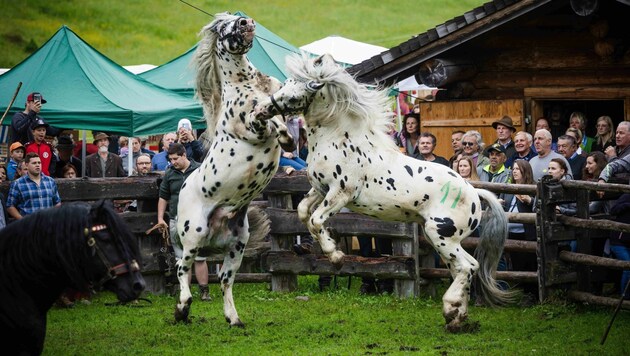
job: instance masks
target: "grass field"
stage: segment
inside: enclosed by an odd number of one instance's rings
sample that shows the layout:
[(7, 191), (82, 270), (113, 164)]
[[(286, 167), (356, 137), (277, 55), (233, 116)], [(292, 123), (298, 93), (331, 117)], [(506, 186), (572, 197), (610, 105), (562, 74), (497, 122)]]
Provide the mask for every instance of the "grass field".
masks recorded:
[[(527, 308), (513, 307), (496, 309), (471, 307), (470, 318), (480, 323), (479, 331), (469, 334), (450, 334), (444, 331), (444, 321), (441, 315), (441, 301), (428, 298), (420, 298), (400, 300), (390, 296), (359, 296), (358, 291), (359, 280), (355, 278), (351, 290), (342, 287), (337, 290), (318, 292), (316, 277), (299, 277), (299, 290), (293, 293), (283, 294), (269, 292), (266, 284), (236, 284), (234, 293), (237, 309), (246, 329), (230, 328), (224, 319), (217, 285), (211, 285), (212, 302), (203, 303), (197, 300), (193, 303), (191, 324), (173, 324), (174, 297), (149, 295), (152, 305), (141, 301), (138, 305), (108, 306), (115, 298), (110, 294), (101, 294), (89, 305), (78, 305), (73, 309), (53, 309), (49, 314), (48, 332), (44, 351), (45, 355), (174, 355), (307, 355), (407, 354), (438, 355), (517, 355), (528, 354), (551, 355), (626, 355), (630, 353), (630, 345), (626, 339), (630, 321), (630, 313), (624, 310), (619, 314), (604, 346), (598, 344), (612, 313), (611, 309), (569, 304), (562, 302), (545, 304)], [(339, 286), (346, 286), (347, 278), (340, 278)]]
[[(0, 0), (0, 8), (5, 16), (0, 23), (0, 68), (9, 68), (17, 64), (38, 48), (64, 24), (102, 53), (121, 65), (148, 63), (158, 65), (164, 63), (186, 51), (197, 42), (197, 34), (202, 26), (212, 21), (210, 17), (176, 0), (18, 0)], [(403, 0), (395, 1), (369, 0), (320, 0), (312, 1), (284, 0), (250, 1), (216, 0), (187, 0), (192, 4), (212, 14), (225, 11), (243, 11), (269, 29), (297, 47), (330, 35), (337, 35), (390, 48), (434, 26), (474, 8), (486, 1), (480, 0)]]

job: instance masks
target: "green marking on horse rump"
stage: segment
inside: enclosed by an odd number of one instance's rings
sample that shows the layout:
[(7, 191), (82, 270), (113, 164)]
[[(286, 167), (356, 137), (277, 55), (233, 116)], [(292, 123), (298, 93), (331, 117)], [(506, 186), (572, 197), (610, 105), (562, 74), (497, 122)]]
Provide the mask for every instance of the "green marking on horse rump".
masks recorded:
[[(445, 191), (444, 195), (440, 201), (441, 204), (444, 204), (447, 197), (450, 191), (450, 186), (451, 182), (450, 181), (443, 185), (443, 186), (440, 191), (443, 192)], [(457, 195), (455, 198), (451, 207), (453, 209), (455, 208), (461, 196), (461, 191), (462, 189), (463, 188), (459, 187)]]

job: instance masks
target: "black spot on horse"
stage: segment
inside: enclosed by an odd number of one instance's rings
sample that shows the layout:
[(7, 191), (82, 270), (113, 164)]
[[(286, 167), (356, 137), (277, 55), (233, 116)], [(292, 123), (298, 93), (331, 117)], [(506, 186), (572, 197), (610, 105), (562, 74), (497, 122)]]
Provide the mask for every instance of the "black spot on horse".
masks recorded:
[(433, 178), (429, 176), (428, 176), (424, 178), (426, 179), (425, 180), (428, 182), (433, 182)]
[(454, 177), (458, 177), (457, 176), (454, 172), (450, 171), (447, 172), (447, 173), (452, 176)]
[(202, 227), (197, 227), (196, 230), (197, 232), (201, 232), (202, 231)]
[(253, 155), (250, 155), (246, 157), (247, 162), (248, 161), (252, 161), (253, 159)]
[(455, 226), (454, 221), (450, 218), (447, 217), (443, 218), (437, 218), (437, 216), (434, 220), (438, 223), (437, 226), (438, 230), (437, 231), (440, 236), (451, 237), (454, 235), (457, 230)]
[(390, 184), (392, 189), (395, 190), (396, 190), (395, 184), (394, 186), (395, 180), (393, 178), (389, 178), (385, 181), (389, 184)]
[(423, 170), (423, 168), (422, 167), (418, 167), (418, 174), (421, 174)]
[(472, 203), (471, 210), (471, 214), (475, 214), (476, 208), (476, 204), (474, 203)]
[(413, 172), (410, 166), (406, 165), (404, 167), (407, 171), (410, 176), (413, 177)]

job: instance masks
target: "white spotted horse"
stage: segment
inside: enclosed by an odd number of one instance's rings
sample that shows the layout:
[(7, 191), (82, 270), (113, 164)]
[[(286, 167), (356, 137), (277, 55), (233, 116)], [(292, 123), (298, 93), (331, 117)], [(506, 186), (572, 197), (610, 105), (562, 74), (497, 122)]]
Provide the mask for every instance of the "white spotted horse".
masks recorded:
[(8, 355), (39, 355), (42, 351), (46, 332), (47, 312), (65, 288), (72, 288), (86, 292), (92, 287), (103, 287), (115, 293), (121, 302), (128, 302), (137, 299), (146, 286), (140, 271), (140, 255), (137, 241), (109, 201), (99, 201), (93, 205), (82, 203), (64, 204), (60, 207), (41, 210), (14, 222), (0, 230), (0, 334), (3, 340), (2, 351)]
[(192, 299), (187, 273), (197, 255), (207, 256), (207, 252), (215, 253), (219, 250), (226, 255), (219, 275), (223, 296), (225, 318), (231, 326), (243, 326), (235, 308), (232, 292), (235, 275), (241, 264), (244, 251), (250, 235), (250, 226), (247, 214), (249, 203), (262, 192), (277, 171), (282, 144), (285, 149), (292, 150), (293, 140), (287, 131), (286, 125), (278, 118), (258, 120), (253, 115), (253, 109), (257, 101), (265, 98), (280, 87), (280, 82), (259, 72), (249, 61), (246, 54), (252, 45), (255, 31), (255, 22), (251, 19), (223, 13), (215, 15), (215, 20), (201, 30), (202, 38), (194, 55), (193, 62), (197, 68), (196, 87), (197, 95), (202, 101), (210, 142), (208, 153), (198, 170), (192, 172), (181, 188), (178, 207), (177, 230), (183, 248), (183, 258), (177, 263), (180, 295), (174, 314), (176, 321), (188, 321)]
[[(308, 177), (312, 188), (298, 206), (299, 217), (316, 239), (333, 264), (342, 264), (344, 256), (323, 224), (343, 207), (384, 220), (419, 223), (426, 237), (447, 265), (454, 281), (443, 297), (443, 313), (449, 330), (456, 331), (473, 326), (466, 322), (471, 281), (476, 270), (480, 281), (480, 293), (488, 304), (495, 305), (511, 302), (515, 292), (498, 289), (493, 276), (507, 236), (507, 220), (497, 199), (492, 192), (475, 188), (455, 172), (445, 166), (415, 159), (400, 153), (387, 133), (390, 115), (385, 112), (388, 105), (385, 91), (373, 89), (356, 81), (327, 54), (314, 59), (294, 56), (287, 59), (287, 68), (291, 76), (279, 91), (257, 105), (255, 113), (260, 118), (281, 114), (304, 112), (308, 136)], [(479, 263), (461, 247), (460, 242), (474, 231), (481, 225), (481, 242), (477, 252)], [(487, 202), (488, 208), (482, 217), (480, 197)]]

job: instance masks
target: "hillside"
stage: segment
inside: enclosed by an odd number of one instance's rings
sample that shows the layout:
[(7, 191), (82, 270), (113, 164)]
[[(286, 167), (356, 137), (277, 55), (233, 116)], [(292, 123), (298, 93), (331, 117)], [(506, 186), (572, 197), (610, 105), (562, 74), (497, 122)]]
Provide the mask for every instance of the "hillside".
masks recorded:
[[(0, 0), (0, 6), (6, 18), (0, 24), (0, 68), (9, 68), (19, 63), (40, 46), (65, 24), (98, 50), (119, 64), (126, 65), (145, 63), (159, 65), (183, 53), (197, 42), (197, 34), (202, 27), (211, 21), (211, 17), (177, 0), (39, 0)], [(378, 0), (329, 0), (307, 1), (279, 0), (257, 1), (211, 0), (186, 0), (190, 3), (209, 13), (242, 11), (292, 44), (300, 46), (333, 34), (390, 48), (425, 30), (474, 8), (485, 2), (481, 0), (400, 0), (395, 2)]]

